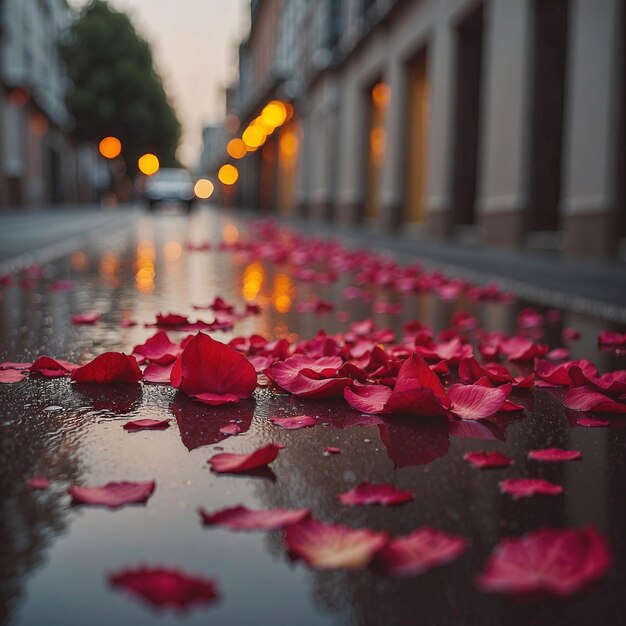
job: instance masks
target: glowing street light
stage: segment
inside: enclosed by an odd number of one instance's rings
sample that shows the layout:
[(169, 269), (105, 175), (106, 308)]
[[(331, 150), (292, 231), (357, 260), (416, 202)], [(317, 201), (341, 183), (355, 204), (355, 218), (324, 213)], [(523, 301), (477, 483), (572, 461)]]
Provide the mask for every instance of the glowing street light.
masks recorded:
[(210, 180), (206, 179), (199, 179), (196, 183), (194, 187), (194, 192), (196, 196), (200, 199), (208, 199), (212, 194), (214, 190), (214, 185)]
[(233, 138), (228, 142), (227, 147), (227, 152), (232, 158), (239, 159), (245, 156), (247, 152), (246, 145), (242, 139), (238, 138)]
[(231, 185), (235, 183), (238, 179), (239, 175), (237, 168), (231, 164), (225, 164), (219, 169), (218, 173), (218, 177), (221, 182), (225, 185)]
[(107, 136), (100, 141), (99, 146), (99, 151), (102, 156), (108, 159), (114, 159), (119, 156), (122, 150), (122, 146), (121, 142), (118, 138), (111, 136)]
[(148, 153), (141, 156), (138, 161), (138, 167), (141, 172), (147, 176), (150, 176), (154, 174), (159, 170), (160, 166), (158, 158), (153, 153)]

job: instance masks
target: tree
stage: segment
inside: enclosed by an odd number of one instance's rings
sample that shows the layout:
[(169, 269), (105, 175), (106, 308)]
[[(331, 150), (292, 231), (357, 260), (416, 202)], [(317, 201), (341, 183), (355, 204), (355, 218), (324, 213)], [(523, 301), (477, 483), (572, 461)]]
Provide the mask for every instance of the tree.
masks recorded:
[(163, 166), (177, 166), (175, 154), (180, 135), (180, 123), (163, 87), (161, 79), (155, 70), (149, 44), (138, 35), (128, 16), (111, 8), (105, 0), (91, 0), (72, 25), (67, 38), (61, 45), (61, 53), (67, 68), (70, 85), (67, 95), (67, 105), (74, 122), (73, 133), (78, 140), (99, 142), (103, 137), (114, 136), (120, 139), (123, 146), (122, 155), (129, 173), (136, 174), (138, 157), (147, 152), (155, 153)]

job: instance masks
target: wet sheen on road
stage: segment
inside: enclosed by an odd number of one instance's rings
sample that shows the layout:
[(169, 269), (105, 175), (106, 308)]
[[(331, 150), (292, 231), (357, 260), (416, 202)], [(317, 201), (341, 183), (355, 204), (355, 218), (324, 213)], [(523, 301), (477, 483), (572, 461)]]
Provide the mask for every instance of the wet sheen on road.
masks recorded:
[[(1, 449), (0, 572), (0, 622), (20, 625), (85, 624), (144, 624), (182, 622), (186, 624), (361, 624), (610, 624), (626, 612), (622, 581), (626, 578), (626, 420), (612, 418), (610, 428), (582, 428), (562, 405), (565, 389), (516, 390), (511, 398), (527, 407), (525, 416), (494, 421), (480, 439), (458, 436), (447, 419), (386, 418), (381, 425), (357, 426), (359, 414), (340, 400), (307, 401), (261, 389), (237, 406), (212, 408), (197, 403), (162, 385), (72, 386), (68, 379), (32, 379), (0, 387)], [(375, 313), (371, 303), (343, 299), (344, 289), (352, 284), (352, 273), (326, 285), (298, 281), (289, 266), (217, 249), (217, 243), (254, 235), (245, 222), (225, 212), (203, 210), (189, 218), (169, 213), (138, 217), (137, 224), (43, 267), (43, 276), (22, 274), (0, 291), (0, 360), (31, 361), (43, 353), (81, 363), (107, 350), (130, 352), (156, 331), (145, 327), (160, 312), (182, 313), (194, 319), (208, 317), (191, 305), (206, 305), (218, 295), (241, 309), (246, 302), (258, 302), (262, 314), (241, 319), (232, 331), (211, 333), (220, 342), (255, 332), (268, 338), (309, 338), (322, 330), (344, 333), (352, 322), (371, 317), (379, 327), (400, 331), (403, 323), (417, 318), (437, 332), (449, 326), (453, 314), (463, 308), (476, 316), (484, 329), (514, 333), (518, 312), (530, 303), (444, 300), (432, 293), (405, 295), (401, 314)], [(393, 580), (371, 570), (318, 572), (288, 558), (280, 532), (238, 533), (202, 526), (196, 508), (212, 511), (239, 503), (252, 508), (311, 508), (317, 519), (404, 534), (424, 524), (466, 537), (472, 545), (457, 561), (421, 576)], [(587, 592), (568, 599), (527, 603), (477, 592), (473, 582), (495, 544), (503, 537), (547, 527), (581, 527), (593, 523), (609, 541), (615, 560), (606, 578)], [(182, 615), (152, 609), (107, 585), (107, 573), (142, 564), (175, 566), (217, 580), (220, 602)], [(116, 480), (157, 481), (156, 491), (149, 503), (116, 510), (71, 506), (68, 485), (97, 485)], [(578, 328), (583, 338), (570, 344), (571, 358), (590, 358), (602, 372), (626, 367), (625, 357), (597, 349), (596, 338), (607, 322), (565, 312), (560, 322), (547, 328), (545, 342), (560, 347), (562, 327)], [(273, 441), (285, 446), (269, 474), (258, 477), (213, 474), (205, 461), (217, 451), (246, 452)], [(363, 481), (386, 483), (415, 492), (415, 499), (401, 507), (346, 507), (335, 497)], [(532, 475), (564, 485), (565, 496), (514, 500), (499, 493), (497, 483), (505, 477)], [(513, 470), (477, 471), (462, 460), (465, 452), (498, 449), (517, 462)], [(526, 460), (527, 450), (550, 446), (582, 450), (583, 462), (537, 466)], [(272, 425), (269, 417), (309, 414), (323, 422), (313, 428), (289, 432)], [(143, 418), (173, 420), (169, 430), (129, 433), (120, 427), (126, 420)], [(337, 302), (337, 310), (320, 314), (299, 312), (297, 304), (315, 298)], [(70, 316), (93, 309), (103, 314), (96, 325), (72, 325)], [(53, 485), (48, 491), (27, 491), (27, 479), (46, 475)], [(244, 432), (234, 438), (218, 430), (236, 419)], [(192, 251), (185, 244), (211, 241), (211, 250)], [(377, 286), (373, 290), (387, 302), (400, 298)], [(68, 288), (52, 288), (58, 279), (74, 281)], [(120, 328), (121, 319), (136, 319), (137, 326)], [(340, 447), (342, 454), (324, 454), (327, 446)]]

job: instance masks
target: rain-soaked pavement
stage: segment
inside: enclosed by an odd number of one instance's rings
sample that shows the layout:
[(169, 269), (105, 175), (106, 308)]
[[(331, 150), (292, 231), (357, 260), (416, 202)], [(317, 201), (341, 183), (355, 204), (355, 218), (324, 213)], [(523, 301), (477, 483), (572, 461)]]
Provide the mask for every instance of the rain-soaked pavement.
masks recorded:
[[(0, 558), (0, 622), (27, 626), (172, 623), (233, 625), (410, 624), (619, 624), (626, 614), (626, 497), (626, 420), (611, 419), (610, 428), (582, 428), (562, 406), (565, 389), (514, 391), (512, 399), (528, 408), (525, 417), (498, 421), (482, 432), (483, 439), (461, 437), (446, 419), (386, 419), (383, 425), (349, 427), (359, 415), (340, 400), (305, 401), (259, 389), (252, 400), (214, 409), (183, 398), (161, 384), (73, 388), (67, 379), (32, 379), (0, 387)], [(190, 305), (209, 303), (218, 295), (241, 308), (247, 300), (261, 304), (262, 314), (241, 319), (231, 331), (213, 333), (221, 341), (256, 332), (266, 337), (310, 338), (320, 329), (344, 333), (352, 322), (369, 316), (380, 326), (400, 330), (404, 321), (419, 319), (437, 331), (448, 327), (454, 311), (465, 309), (476, 316), (483, 328), (513, 333), (523, 302), (444, 301), (432, 293), (404, 295), (401, 315), (374, 313), (371, 304), (342, 298), (354, 275), (347, 273), (336, 282), (322, 285), (294, 280), (291, 267), (218, 250), (216, 243), (247, 236), (246, 224), (228, 213), (204, 210), (189, 218), (171, 213), (140, 217), (136, 226), (105, 237), (98, 244), (43, 266), (43, 276), (22, 276), (0, 291), (0, 360), (30, 361), (43, 353), (81, 363), (106, 350), (129, 352), (155, 332), (143, 326), (164, 311), (207, 317)], [(238, 504), (254, 508), (311, 508), (317, 519), (405, 534), (424, 524), (469, 538), (472, 545), (458, 560), (420, 576), (392, 580), (371, 570), (318, 572), (288, 558), (281, 532), (237, 532), (201, 526), (197, 507), (211, 511)], [(473, 581), (500, 538), (531, 531), (545, 525), (582, 527), (593, 523), (608, 540), (615, 560), (606, 578), (587, 591), (567, 599), (523, 602), (477, 591)], [(107, 585), (108, 573), (143, 564), (172, 566), (217, 580), (220, 597), (218, 603), (183, 614), (160, 612)], [(157, 490), (148, 503), (111, 510), (70, 505), (69, 484), (95, 485), (124, 480), (156, 480)], [(579, 329), (583, 338), (569, 344), (572, 358), (591, 358), (602, 372), (626, 367), (626, 359), (612, 350), (599, 352), (595, 341), (606, 322), (564, 312), (561, 322), (546, 326), (546, 341), (556, 348), (564, 326)], [(248, 452), (271, 441), (286, 445), (266, 477), (213, 475), (205, 461), (217, 451)], [(347, 507), (335, 498), (361, 481), (388, 483), (413, 491), (416, 499), (400, 507)], [(499, 493), (498, 482), (506, 477), (533, 475), (564, 485), (565, 495), (514, 500)], [(479, 472), (462, 460), (465, 452), (484, 449), (503, 451), (517, 463), (513, 468)], [(527, 450), (549, 446), (582, 450), (583, 462), (538, 465), (526, 460)], [(311, 414), (324, 424), (289, 432), (270, 424), (268, 417)], [(130, 418), (172, 418), (172, 427), (163, 431), (126, 432), (120, 425)], [(315, 296), (338, 303), (337, 311), (320, 314), (298, 312), (297, 304)], [(103, 313), (96, 325), (71, 325), (71, 315), (93, 309)], [(28, 491), (26, 479), (45, 474), (53, 485), (47, 491)], [(236, 418), (245, 432), (233, 438), (220, 434), (219, 429)], [(211, 251), (189, 251), (186, 242), (211, 240)], [(74, 281), (72, 288), (52, 289), (56, 278)], [(137, 326), (120, 329), (120, 319), (136, 318)], [(326, 446), (340, 447), (342, 454), (324, 455)]]

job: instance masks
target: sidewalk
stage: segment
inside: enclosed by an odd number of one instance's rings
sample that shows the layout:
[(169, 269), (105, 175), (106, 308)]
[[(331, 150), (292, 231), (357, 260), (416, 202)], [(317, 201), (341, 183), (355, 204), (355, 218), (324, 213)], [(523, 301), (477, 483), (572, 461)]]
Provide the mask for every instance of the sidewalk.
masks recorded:
[(390, 235), (362, 227), (345, 228), (339, 225), (316, 222), (302, 218), (279, 219), (310, 235), (338, 239), (352, 247), (362, 247), (376, 252), (392, 254), (399, 262), (418, 262), (431, 269), (438, 268), (452, 276), (458, 276), (480, 284), (496, 281), (503, 289), (512, 291), (520, 297), (543, 305), (562, 308), (626, 324), (626, 263), (619, 261), (579, 259), (565, 259), (546, 253), (474, 246), (465, 244), (411, 239), (401, 234)]

